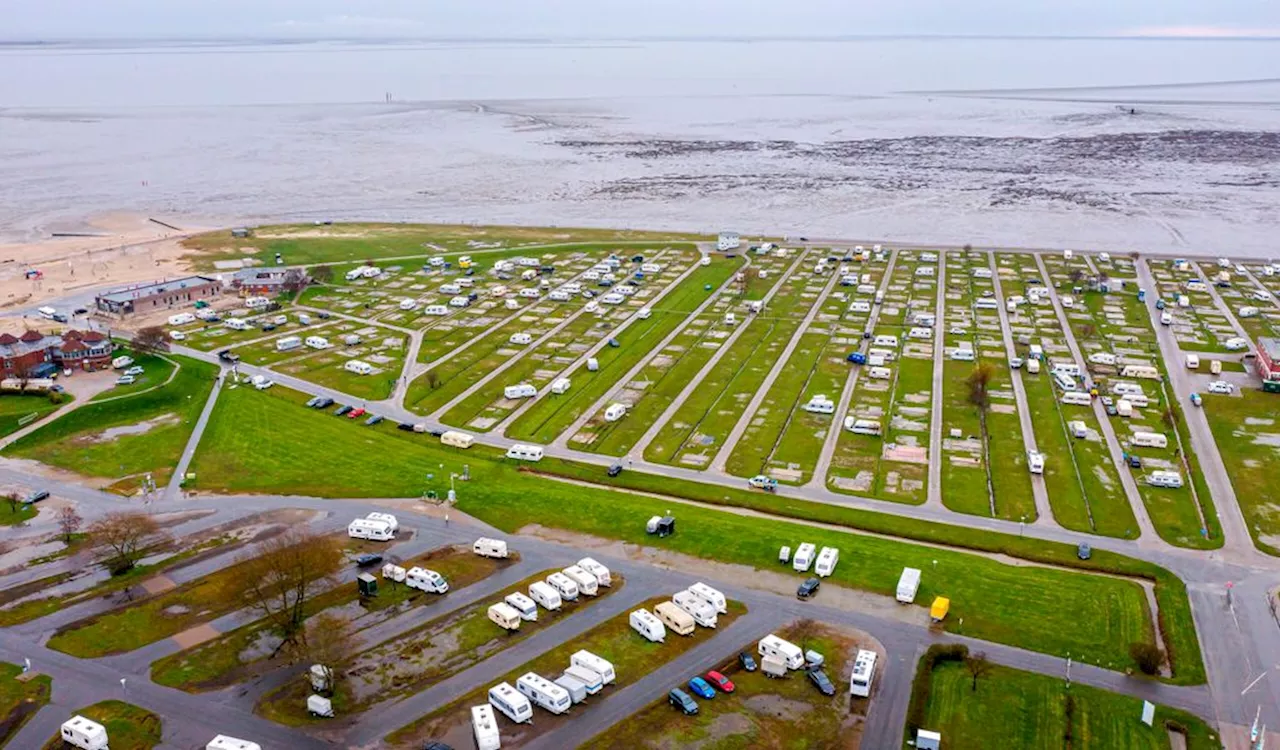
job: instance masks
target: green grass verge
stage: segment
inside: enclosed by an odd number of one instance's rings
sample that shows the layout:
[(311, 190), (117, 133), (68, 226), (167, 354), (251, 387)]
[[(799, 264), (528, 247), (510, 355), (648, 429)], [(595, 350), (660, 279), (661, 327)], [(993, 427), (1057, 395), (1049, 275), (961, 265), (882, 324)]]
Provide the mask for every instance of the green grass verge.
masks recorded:
[(7, 393), (0, 396), (0, 438), (5, 437), (46, 416), (70, 402), (70, 398), (66, 397), (58, 404), (52, 403), (47, 394), (19, 394)]
[(169, 359), (150, 354), (142, 354), (125, 349), (114, 352), (116, 356), (129, 355), (135, 360), (132, 366), (140, 366), (144, 368), (143, 374), (135, 376), (135, 382), (127, 385), (117, 385), (94, 396), (90, 401), (91, 403), (134, 394), (164, 383), (169, 377), (175, 368), (175, 363)]
[[(148, 750), (160, 744), (162, 737), (162, 721), (158, 715), (135, 705), (116, 700), (107, 700), (78, 710), (74, 712), (101, 724), (105, 727), (112, 750)], [(60, 736), (55, 735), (44, 746), (44, 750), (62, 750), (66, 746)]]
[(1280, 454), (1271, 443), (1280, 427), (1280, 398), (1253, 388), (1241, 389), (1238, 396), (1203, 394), (1203, 408), (1234, 489), (1237, 501), (1255, 545), (1266, 554), (1280, 556), (1280, 492), (1271, 480), (1280, 472)]
[(5, 747), (11, 738), (17, 734), (25, 723), (31, 719), (40, 708), (49, 702), (51, 694), (51, 678), (46, 675), (40, 675), (24, 680), (18, 678), (23, 674), (21, 666), (0, 661), (0, 747)]

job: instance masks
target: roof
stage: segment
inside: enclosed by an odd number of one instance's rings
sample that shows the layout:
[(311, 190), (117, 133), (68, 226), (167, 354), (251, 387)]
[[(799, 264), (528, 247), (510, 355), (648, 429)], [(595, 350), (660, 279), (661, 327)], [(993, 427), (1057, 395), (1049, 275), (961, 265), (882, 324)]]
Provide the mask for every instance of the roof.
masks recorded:
[(190, 276), (173, 280), (156, 282), (118, 289), (98, 296), (98, 299), (121, 303), (166, 293), (189, 287), (195, 287), (218, 282), (214, 278), (202, 276)]
[(0, 335), (0, 358), (7, 359), (21, 357), (36, 351), (45, 350), (62, 345), (62, 339), (58, 336), (46, 336), (38, 331), (28, 329), (20, 338), (7, 333)]
[(36, 343), (41, 341), (46, 337), (41, 333), (33, 329), (29, 329), (22, 334), (19, 338), (19, 340), (25, 343)]
[(1280, 339), (1268, 337), (1258, 337), (1258, 343), (1259, 349), (1264, 353), (1270, 361), (1274, 363), (1280, 361)]

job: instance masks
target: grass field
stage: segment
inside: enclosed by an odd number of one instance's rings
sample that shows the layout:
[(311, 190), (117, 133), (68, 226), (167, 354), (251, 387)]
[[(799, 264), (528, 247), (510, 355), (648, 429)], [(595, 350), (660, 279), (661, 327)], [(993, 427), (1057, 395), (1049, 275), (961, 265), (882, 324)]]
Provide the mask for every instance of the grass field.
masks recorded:
[(0, 396), (0, 438), (5, 437), (33, 422), (43, 418), (50, 413), (70, 403), (71, 399), (66, 396), (61, 404), (53, 404), (45, 394), (5, 394)]
[[(691, 636), (683, 637), (669, 632), (663, 643), (650, 642), (629, 627), (629, 612), (619, 615), (517, 668), (491, 683), (482, 686), (387, 736), (385, 740), (398, 748), (419, 748), (427, 737), (451, 736), (458, 726), (466, 726), (469, 734), (470, 706), (485, 702), (488, 689), (494, 684), (504, 681), (514, 685), (518, 677), (530, 671), (552, 678), (568, 666), (571, 655), (579, 650), (586, 650), (610, 662), (616, 674), (616, 681), (603, 689), (600, 696), (589, 699), (573, 713), (589, 710), (592, 704), (634, 682), (713, 636), (715, 631), (698, 627)], [(719, 615), (717, 629), (722, 630), (747, 611), (745, 606), (735, 601), (728, 601), (728, 613)], [(534, 717), (540, 733), (571, 719), (567, 716), (558, 718), (544, 712)], [(522, 735), (525, 729), (511, 726), (511, 722), (499, 722), (508, 734), (504, 739), (509, 742), (514, 735)], [(637, 608), (650, 609), (668, 597), (657, 597), (640, 603)]]
[[(162, 721), (158, 715), (135, 705), (116, 700), (109, 700), (82, 708), (74, 712), (101, 724), (105, 727), (109, 739), (111, 750), (148, 750), (160, 744), (162, 737)], [(44, 746), (44, 750), (63, 750), (66, 746), (60, 736), (55, 735)]]
[(1276, 442), (1280, 427), (1280, 398), (1253, 388), (1241, 389), (1239, 397), (1204, 393), (1203, 407), (1234, 488), (1236, 497), (1255, 545), (1267, 554), (1280, 555), (1280, 491), (1272, 486), (1272, 479), (1280, 470), (1280, 451)]
[(7, 500), (0, 499), (0, 526), (12, 526), (21, 524), (37, 516), (38, 510), (34, 505), (25, 505), (20, 503), (15, 507), (11, 506)]
[(1142, 700), (1078, 684), (1067, 690), (1062, 679), (998, 666), (972, 686), (972, 676), (959, 662), (944, 662), (934, 668), (932, 674), (917, 678), (932, 680), (925, 716), (925, 727), (941, 733), (946, 747), (955, 750), (984, 750), (994, 748), (1101, 750), (1172, 750), (1167, 726), (1184, 728), (1188, 750), (1216, 750), (1222, 746), (1212, 729), (1196, 716), (1163, 706), (1157, 707), (1154, 726), (1148, 727), (1141, 723)]
[(85, 475), (117, 479), (151, 472), (161, 485), (178, 461), (219, 370), (214, 365), (174, 356), (183, 367), (171, 383), (161, 388), (113, 401), (86, 404), (20, 439), (4, 450), (9, 455), (36, 460)]
[(165, 382), (173, 371), (176, 365), (171, 359), (149, 354), (141, 354), (128, 350), (116, 350), (115, 356), (129, 355), (135, 360), (132, 366), (139, 366), (144, 368), (143, 374), (137, 375), (134, 383), (125, 385), (117, 385), (94, 396), (89, 402), (95, 402), (133, 394), (148, 389)]
[(46, 675), (40, 675), (27, 680), (18, 679), (22, 672), (22, 668), (14, 664), (0, 662), (0, 747), (6, 746), (10, 739), (19, 732), (23, 725), (32, 718), (41, 707), (48, 703), (51, 695), (51, 678)]

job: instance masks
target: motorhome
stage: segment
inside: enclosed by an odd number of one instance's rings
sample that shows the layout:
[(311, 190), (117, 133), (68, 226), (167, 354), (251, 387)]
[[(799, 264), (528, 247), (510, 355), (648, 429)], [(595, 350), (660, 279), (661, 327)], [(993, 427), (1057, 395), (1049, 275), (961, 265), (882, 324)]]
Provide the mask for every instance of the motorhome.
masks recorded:
[(553, 587), (546, 583), (541, 581), (530, 584), (529, 590), (529, 597), (543, 607), (549, 611), (559, 610), (562, 606), (562, 601), (558, 591)]
[(514, 608), (504, 602), (500, 602), (492, 605), (488, 608), (487, 615), (489, 620), (505, 630), (512, 631), (520, 629), (521, 620), (520, 613)]
[(665, 627), (678, 634), (684, 636), (691, 635), (696, 628), (695, 622), (692, 616), (679, 607), (672, 601), (664, 601), (654, 606), (654, 613), (663, 623)]
[(297, 336), (287, 336), (279, 339), (275, 342), (275, 347), (278, 352), (290, 351), (302, 347), (302, 339)]
[(344, 365), (344, 370), (351, 373), (359, 375), (370, 375), (373, 371), (373, 367), (369, 363), (359, 360), (348, 360)]
[(845, 419), (845, 429), (855, 434), (859, 434), (877, 436), (881, 435), (881, 426), (878, 421), (866, 419), (860, 419), (850, 416)]
[(536, 621), (538, 616), (536, 604), (532, 599), (520, 592), (512, 592), (504, 597), (504, 603), (516, 611), (519, 615), (521, 620), (528, 621)]
[(1152, 486), (1170, 488), (1179, 488), (1183, 486), (1183, 481), (1179, 473), (1175, 471), (1153, 471), (1147, 477), (1147, 483)]
[(1087, 406), (1091, 404), (1091, 397), (1088, 393), (1077, 391), (1064, 392), (1061, 399), (1061, 403), (1070, 405)]
[(450, 430), (443, 433), (440, 438), (440, 442), (444, 445), (463, 449), (470, 448), (474, 443), (474, 437), (469, 434), (463, 432)]
[(406, 571), (404, 582), (407, 587), (430, 593), (442, 594), (448, 592), (449, 586), (444, 576), (435, 571), (415, 566)]
[(651, 642), (665, 642), (666, 631), (663, 622), (651, 612), (646, 609), (641, 608), (630, 613), (629, 622), (632, 629)]
[(1117, 416), (1125, 418), (1133, 417), (1133, 403), (1126, 398), (1122, 398), (1116, 401), (1115, 406)]
[(778, 659), (789, 669), (801, 669), (804, 665), (803, 651), (797, 646), (773, 634), (768, 634), (758, 642), (758, 652), (762, 657)]
[(913, 603), (919, 588), (921, 577), (921, 570), (908, 567), (904, 568), (897, 585), (896, 594), (897, 601), (908, 604)]
[(1141, 431), (1137, 431), (1132, 434), (1129, 441), (1134, 446), (1141, 447), (1166, 448), (1168, 444), (1168, 439), (1165, 434)]
[(606, 422), (616, 422), (623, 418), (626, 414), (626, 405), (616, 402), (609, 405), (606, 409), (603, 416)]
[(718, 612), (722, 614), (727, 614), (727, 600), (723, 593), (716, 589), (702, 582), (697, 582), (686, 589), (691, 593), (705, 601), (709, 604)]
[(816, 551), (815, 545), (811, 543), (802, 543), (797, 548), (793, 557), (793, 569), (799, 572), (807, 572), (811, 565)]
[(492, 706), (485, 704), (470, 708), (472, 728), (477, 750), (499, 750), (501, 746), (500, 733)]
[(204, 750), (262, 750), (261, 745), (257, 743), (225, 735), (219, 734), (206, 744)]
[(519, 384), (512, 386), (506, 386), (504, 389), (504, 397), (508, 399), (516, 399), (537, 397), (537, 388), (530, 384)]
[(554, 714), (562, 714), (568, 711), (571, 705), (571, 699), (567, 691), (533, 672), (529, 672), (517, 679), (516, 686), (517, 691), (526, 697), (532, 703)]
[(839, 549), (831, 547), (823, 547), (815, 559), (814, 570), (817, 575), (821, 577), (828, 577), (833, 573), (839, 558)]
[(718, 616), (714, 606), (687, 590), (683, 590), (673, 595), (672, 600), (679, 608), (691, 615), (696, 623), (702, 627), (713, 628), (717, 626)]
[(307, 347), (319, 350), (330, 348), (330, 344), (326, 338), (318, 336), (308, 336), (304, 342)]
[(348, 534), (350, 538), (363, 539), (375, 541), (387, 541), (394, 538), (394, 534), (389, 524), (382, 521), (374, 521), (367, 519), (355, 519), (348, 525)]
[(595, 596), (599, 593), (598, 580), (593, 575), (577, 565), (572, 565), (563, 569), (562, 573), (576, 584), (580, 593), (587, 596)]
[(580, 650), (571, 655), (570, 665), (586, 668), (600, 675), (603, 684), (613, 684), (616, 680), (616, 675), (613, 665), (608, 661), (585, 650)]
[(108, 737), (106, 729), (103, 725), (80, 715), (76, 715), (61, 725), (60, 736), (64, 742), (82, 750), (108, 750)]
[(473, 544), (473, 553), (479, 556), (483, 557), (504, 559), (509, 557), (509, 550), (506, 541), (485, 537), (480, 537)]
[(850, 694), (859, 697), (868, 697), (871, 691), (877, 658), (877, 654), (873, 651), (862, 649), (858, 649), (850, 679)]
[(607, 567), (591, 558), (583, 558), (578, 562), (578, 566), (590, 573), (596, 578), (599, 586), (608, 587), (612, 585), (611, 573)]
[(543, 447), (521, 444), (515, 444), (510, 447), (505, 454), (507, 458), (525, 461), (535, 462), (540, 461), (544, 455)]
[(546, 583), (556, 590), (562, 601), (577, 601), (579, 593), (576, 583), (562, 573), (558, 572), (550, 575), (546, 578)]
[(552, 394), (561, 395), (565, 393), (570, 389), (571, 383), (571, 379), (562, 377), (553, 381), (550, 387), (550, 391)]

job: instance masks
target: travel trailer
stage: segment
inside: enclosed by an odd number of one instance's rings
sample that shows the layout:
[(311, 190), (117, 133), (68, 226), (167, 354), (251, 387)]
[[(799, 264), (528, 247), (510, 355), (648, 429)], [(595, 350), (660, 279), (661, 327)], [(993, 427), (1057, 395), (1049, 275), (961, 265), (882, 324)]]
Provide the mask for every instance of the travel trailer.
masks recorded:
[(448, 592), (449, 588), (447, 581), (440, 573), (419, 567), (412, 567), (405, 573), (404, 582), (406, 586), (429, 593), (443, 594)]
[(482, 557), (497, 558), (503, 559), (509, 556), (508, 544), (505, 541), (486, 537), (480, 537), (473, 544), (473, 553)]
[(632, 629), (651, 642), (664, 642), (666, 634), (665, 627), (661, 620), (648, 610), (641, 608), (630, 613), (629, 622)]
[(510, 447), (506, 453), (506, 457), (518, 460), (534, 462), (540, 461), (544, 455), (543, 447), (520, 444), (515, 444)]
[(654, 607), (654, 613), (668, 629), (682, 636), (691, 635), (696, 628), (693, 617), (677, 606), (674, 602), (668, 601), (660, 603)]
[(488, 703), (515, 723), (523, 723), (531, 721), (532, 717), (531, 705), (528, 699), (513, 688), (509, 683), (503, 682), (495, 686), (488, 691)]
[(316, 349), (320, 350), (330, 348), (330, 344), (326, 338), (318, 336), (310, 336), (306, 338), (304, 343), (310, 348)]
[(688, 591), (698, 597), (710, 604), (716, 611), (722, 614), (727, 614), (727, 600), (722, 592), (701, 582), (697, 582), (688, 588)]
[(804, 664), (803, 652), (799, 647), (773, 634), (769, 634), (758, 642), (758, 652), (762, 657), (780, 660), (788, 669), (800, 669)]
[(851, 674), (850, 687), (851, 696), (866, 697), (870, 695), (877, 657), (874, 651), (859, 649), (855, 658), (854, 667)]
[(913, 603), (918, 590), (921, 579), (921, 571), (917, 568), (904, 568), (897, 585), (896, 594), (897, 601), (908, 604)]
[(583, 558), (578, 562), (578, 566), (590, 573), (596, 578), (599, 586), (609, 587), (612, 583), (611, 574), (607, 567), (591, 558)]
[(289, 351), (300, 348), (302, 344), (301, 338), (296, 336), (288, 336), (278, 339), (275, 343), (275, 347), (278, 352), (282, 352)]
[(1168, 440), (1166, 435), (1158, 433), (1139, 431), (1132, 434), (1129, 441), (1133, 446), (1142, 447), (1166, 448), (1168, 444)]
[(816, 574), (821, 577), (829, 577), (833, 572), (839, 558), (839, 549), (831, 547), (823, 547), (819, 553), (815, 561), (814, 568)]
[(603, 416), (606, 422), (616, 422), (623, 418), (626, 414), (626, 405), (619, 403), (611, 403), (606, 409)]
[(490, 605), (487, 614), (489, 620), (505, 630), (511, 631), (518, 630), (521, 622), (521, 618), (519, 612), (509, 605), (504, 602)]
[(550, 575), (546, 578), (546, 583), (554, 589), (555, 589), (562, 601), (577, 601), (579, 593), (576, 583), (562, 573), (557, 572)]
[(373, 368), (369, 363), (359, 360), (350, 360), (344, 364), (344, 370), (351, 373), (361, 375), (368, 375), (372, 373)]
[(1153, 471), (1147, 477), (1147, 483), (1152, 486), (1170, 488), (1179, 488), (1183, 486), (1183, 481), (1179, 473), (1174, 471)]
[(608, 661), (585, 650), (580, 650), (571, 655), (570, 663), (574, 666), (579, 666), (593, 671), (600, 675), (603, 684), (611, 684), (615, 682), (616, 676), (613, 665)]
[(563, 688), (530, 671), (516, 680), (516, 690), (526, 697), (532, 703), (554, 714), (562, 714), (568, 711), (571, 705), (571, 699), (567, 691)]
[(814, 543), (802, 543), (797, 548), (793, 557), (793, 569), (799, 572), (807, 572), (811, 565), (816, 551)]
[(565, 393), (570, 389), (571, 383), (571, 379), (562, 377), (553, 381), (550, 387), (550, 391), (552, 394), (561, 395)]
[(465, 449), (471, 447), (474, 443), (474, 437), (464, 432), (456, 431), (445, 431), (441, 436), (440, 440), (443, 445)]
[(499, 750), (501, 746), (500, 733), (492, 706), (486, 704), (472, 707), (470, 711), (473, 734), (476, 742), (477, 750)]
[(80, 715), (76, 715), (61, 725), (60, 736), (64, 742), (82, 750), (108, 750), (108, 737), (106, 729), (103, 725)]
[(580, 593), (587, 596), (596, 596), (598, 593), (598, 580), (593, 575), (577, 565), (573, 565), (563, 569), (562, 573), (576, 584)]
[(673, 595), (672, 600), (678, 607), (688, 613), (699, 626), (710, 628), (717, 627), (718, 618), (716, 610), (713, 606), (688, 590), (684, 590)]
[(512, 592), (504, 597), (504, 603), (511, 607), (519, 613), (521, 619), (525, 621), (536, 621), (538, 617), (537, 606), (535, 602), (529, 597), (519, 592)]
[(512, 386), (506, 386), (504, 389), (504, 397), (508, 399), (519, 399), (536, 397), (537, 393), (537, 388), (530, 384), (520, 384)]
[(390, 525), (383, 521), (377, 521), (366, 519), (356, 519), (351, 522), (348, 527), (349, 538), (364, 539), (375, 541), (387, 541), (394, 538), (394, 534)]
[(881, 426), (879, 422), (873, 420), (859, 419), (851, 416), (846, 418), (845, 423), (845, 429), (855, 434), (860, 434), (876, 436), (881, 435)]

